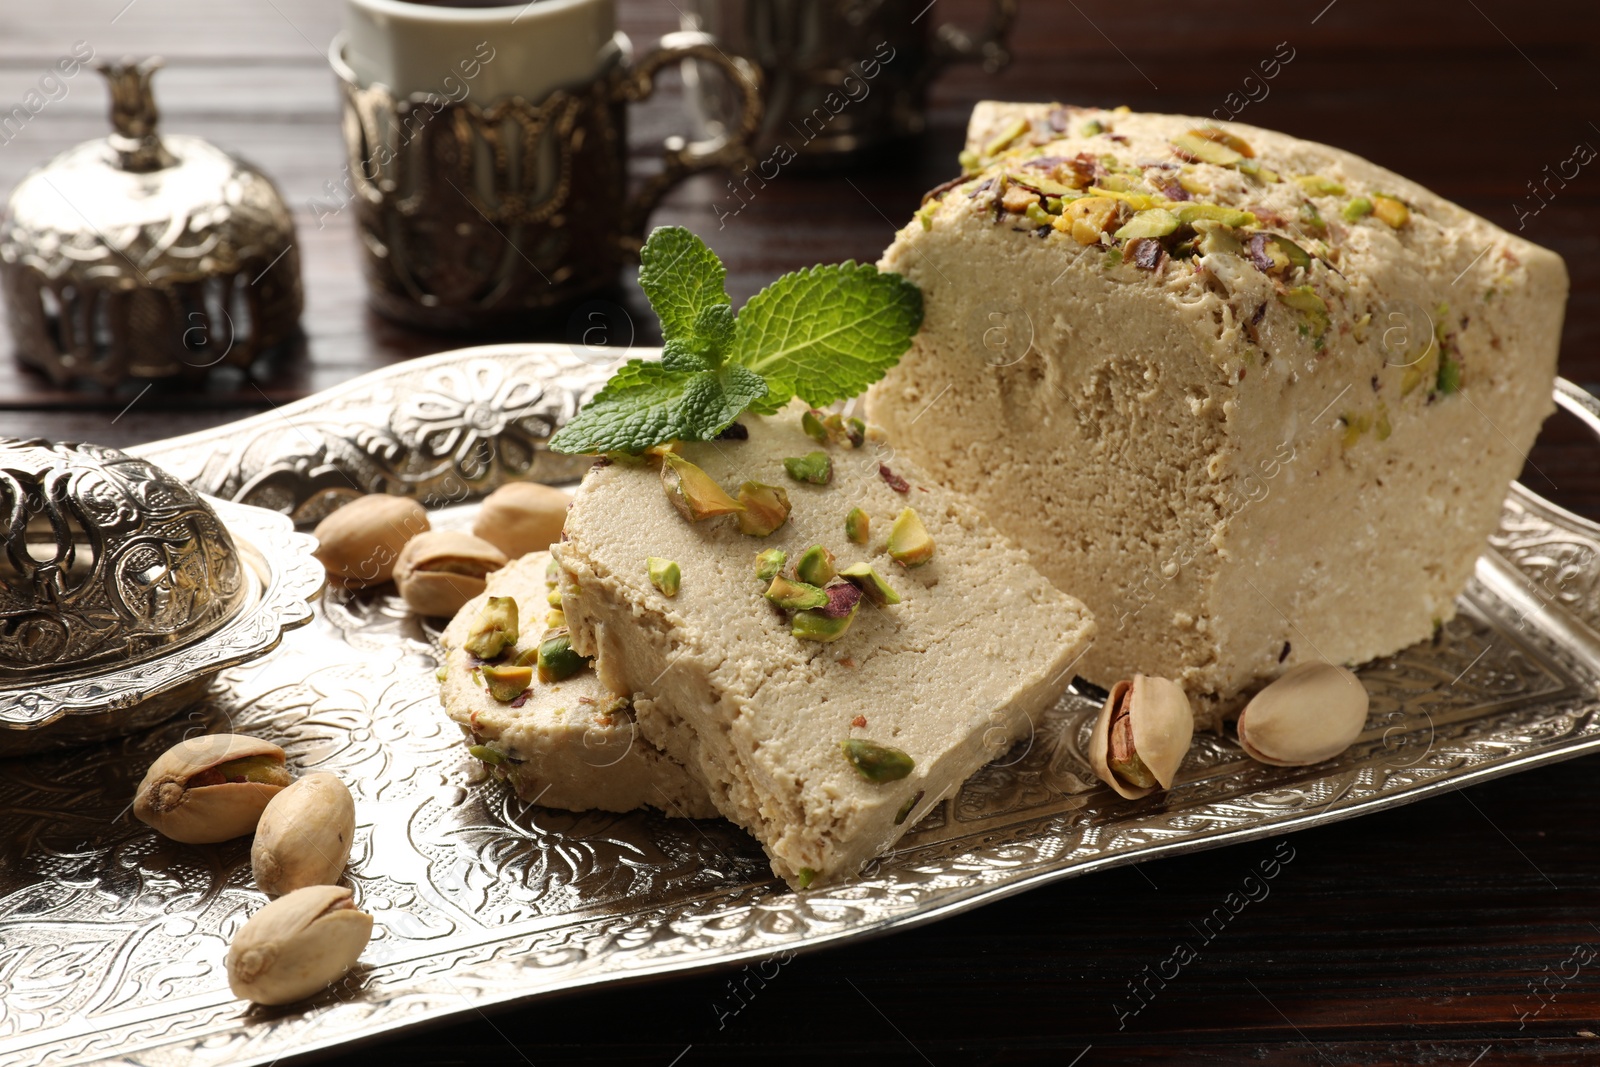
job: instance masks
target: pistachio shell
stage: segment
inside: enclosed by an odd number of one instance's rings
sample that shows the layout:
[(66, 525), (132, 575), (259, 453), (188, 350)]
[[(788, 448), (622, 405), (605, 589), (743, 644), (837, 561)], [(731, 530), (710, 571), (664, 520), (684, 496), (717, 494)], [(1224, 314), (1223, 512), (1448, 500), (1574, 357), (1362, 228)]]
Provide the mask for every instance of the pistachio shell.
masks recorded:
[(1089, 759), (1095, 774), (1126, 799), (1138, 799), (1155, 791), (1155, 786), (1141, 786), (1128, 782), (1109, 766), (1112, 721), (1119, 706), (1126, 702), (1131, 723), (1133, 747), (1139, 759), (1163, 789), (1169, 788), (1188, 750), (1193, 735), (1193, 713), (1186, 694), (1174, 681), (1159, 677), (1136, 675), (1132, 679), (1119, 681), (1112, 689), (1098, 717), (1089, 745)]
[(1297, 665), (1255, 695), (1241, 713), (1236, 727), (1242, 748), (1257, 761), (1279, 766), (1299, 766), (1317, 763), (1342, 753), (1360, 734), (1365, 725), (1369, 702), (1367, 693), (1359, 679), (1347, 669), (1325, 662)]
[(343, 875), (353, 841), (356, 813), (350, 792), (335, 774), (314, 773), (298, 780), (272, 798), (262, 814), (252, 846), (251, 861), (256, 887), (270, 895), (282, 895), (307, 886), (336, 884)]
[(355, 963), (371, 937), (372, 916), (354, 908), (352, 891), (344, 887), (315, 885), (299, 889), (273, 901), (256, 914), (235, 934), (225, 962), (233, 994), (263, 1005), (286, 1005), (314, 994), (342, 978)]
[(322, 520), (313, 531), (319, 543), (316, 554), (330, 576), (348, 588), (359, 588), (390, 580), (400, 552), (410, 539), (431, 528), (424, 508), (417, 501), (385, 494), (372, 494), (356, 498)]
[(494, 545), (509, 558), (516, 558), (534, 552), (545, 551), (560, 538), (571, 498), (570, 494), (559, 489), (535, 482), (513, 482), (502, 486), (484, 499), (472, 531), (473, 535)]
[(469, 600), (485, 592), (485, 575), (506, 565), (508, 559), (500, 549), (479, 537), (457, 531), (430, 531), (413, 538), (404, 546), (393, 570), (396, 587), (410, 608), (421, 615), (452, 616)]
[[(169, 838), (186, 843), (215, 843), (252, 833), (267, 805), (291, 780), (284, 765), (285, 753), (277, 745), (245, 735), (215, 734), (191, 738), (171, 747), (153, 762), (138, 789), (133, 806), (134, 816)], [(250, 780), (192, 784), (223, 765), (249, 759)]]

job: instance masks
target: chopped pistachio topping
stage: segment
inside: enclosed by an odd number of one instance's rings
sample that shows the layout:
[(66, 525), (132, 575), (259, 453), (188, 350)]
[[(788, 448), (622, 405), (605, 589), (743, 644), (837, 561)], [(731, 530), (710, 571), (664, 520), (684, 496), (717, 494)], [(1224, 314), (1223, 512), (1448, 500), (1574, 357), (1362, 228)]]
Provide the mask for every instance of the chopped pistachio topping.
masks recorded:
[(845, 521), (845, 530), (847, 538), (850, 542), (857, 544), (866, 544), (870, 536), (870, 519), (866, 512), (858, 507), (853, 507), (847, 514)]
[(1182, 157), (1195, 161), (1222, 166), (1234, 166), (1246, 158), (1244, 154), (1225, 143), (1210, 138), (1208, 130), (1195, 130), (1174, 136), (1170, 142)]
[(1345, 187), (1337, 182), (1319, 175), (1297, 175), (1294, 180), (1304, 189), (1311, 194), (1321, 196), (1343, 196), (1346, 191)]
[(531, 685), (533, 678), (533, 668), (525, 665), (507, 664), (486, 664), (480, 669), (491, 696), (502, 703), (514, 700)]
[(819, 608), (829, 604), (828, 594), (820, 587), (789, 579), (779, 574), (774, 576), (764, 596), (776, 606), (787, 611), (797, 611)]
[(756, 556), (755, 575), (761, 581), (770, 581), (779, 574), (786, 561), (786, 552), (776, 549), (770, 549), (759, 552)]
[(858, 586), (870, 601), (879, 606), (893, 605), (901, 603), (901, 598), (882, 576), (878, 574), (872, 566), (864, 562), (853, 564), (840, 571), (840, 576)]
[(1461, 388), (1461, 363), (1446, 354), (1440, 360), (1436, 384), (1437, 391), (1443, 395), (1450, 395), (1456, 393)]
[(1302, 285), (1277, 294), (1277, 299), (1286, 306), (1301, 312), (1314, 333), (1319, 337), (1327, 331), (1331, 322), (1325, 301), (1309, 285)]
[(469, 754), (483, 762), (499, 766), (505, 762), (505, 758), (501, 752), (489, 745), (481, 744), (475, 744), (468, 747)]
[(548, 612), (545, 619), (545, 624), (547, 628), (553, 628), (562, 627), (566, 625), (565, 615), (563, 610), (559, 608), (555, 608)]
[(545, 575), (545, 581), (548, 586), (553, 586), (558, 584), (561, 571), (560, 564), (552, 557), (547, 564)]
[(809, 409), (801, 415), (801, 426), (806, 435), (820, 443), (826, 444), (829, 439), (829, 433), (823, 423), (824, 413), (816, 409)]
[(436, 681), (443, 682), (448, 678), (448, 666), (442, 665), (436, 669), (435, 674)]
[(838, 639), (848, 630), (857, 611), (853, 608), (841, 616), (831, 615), (822, 610), (803, 610), (796, 613), (791, 620), (791, 635), (798, 639), (827, 643)]
[(890, 530), (887, 549), (890, 556), (907, 567), (921, 566), (933, 558), (935, 550), (934, 542), (914, 509), (905, 507), (897, 516)]
[(1030, 129), (1030, 124), (1028, 120), (1018, 117), (1013, 119), (1008, 123), (992, 138), (983, 147), (982, 152), (985, 157), (992, 157), (999, 154)]
[(735, 517), (741, 533), (751, 536), (766, 537), (776, 531), (788, 520), (791, 510), (789, 499), (784, 489), (748, 480), (742, 484), (738, 492), (738, 500), (746, 509)]
[(709, 518), (742, 511), (745, 507), (732, 498), (702, 469), (672, 452), (662, 454), (661, 478), (668, 496), (676, 509), (690, 522), (698, 522)]
[(1347, 222), (1355, 222), (1367, 215), (1372, 214), (1374, 210), (1374, 203), (1366, 197), (1356, 197), (1347, 203), (1340, 213)]
[(538, 679), (546, 683), (563, 680), (576, 674), (588, 665), (588, 660), (576, 653), (571, 647), (569, 632), (564, 628), (558, 628), (548, 632), (541, 641), (537, 650)]
[(1174, 205), (1173, 212), (1180, 223), (1191, 224), (1203, 220), (1216, 221), (1235, 228), (1253, 226), (1259, 221), (1253, 213), (1220, 205), (1200, 202), (1190, 202)]
[(1158, 238), (1173, 233), (1179, 226), (1178, 218), (1169, 211), (1158, 207), (1140, 211), (1134, 215), (1131, 220), (1116, 231), (1114, 236), (1120, 240), (1126, 240), (1140, 238)]
[(491, 596), (479, 611), (463, 644), (464, 650), (483, 660), (493, 660), (507, 648), (516, 644), (519, 634), (518, 605), (512, 597), (502, 596)]
[(825, 547), (819, 544), (814, 544), (805, 550), (797, 561), (795, 569), (796, 577), (801, 581), (817, 587), (825, 586), (837, 574), (833, 554)]
[(681, 581), (681, 571), (677, 562), (656, 557), (648, 557), (646, 561), (649, 580), (667, 598), (675, 597), (679, 590)]
[(1379, 193), (1374, 193), (1371, 199), (1373, 215), (1390, 227), (1397, 229), (1405, 225), (1410, 220), (1410, 212), (1407, 206), (1397, 198)]
[(914, 760), (902, 750), (867, 740), (851, 738), (840, 742), (840, 747), (846, 759), (865, 780), (881, 784), (902, 779), (908, 776), (914, 768)]
[(906, 820), (925, 794), (924, 791), (920, 790), (906, 801), (897, 812), (894, 825), (902, 825)]
[(843, 579), (835, 578), (823, 589), (828, 597), (828, 604), (816, 610), (830, 618), (842, 618), (853, 614), (864, 596), (860, 588)]
[(551, 607), (560, 607), (562, 602), (560, 590), (552, 589), (547, 595), (547, 605)]
[(808, 867), (801, 867), (798, 873), (797, 881), (800, 889), (807, 889), (817, 876), (817, 872), (813, 869)]
[(820, 485), (830, 483), (833, 474), (831, 460), (825, 452), (815, 451), (801, 457), (790, 457), (783, 460), (784, 467), (789, 476), (797, 481)]

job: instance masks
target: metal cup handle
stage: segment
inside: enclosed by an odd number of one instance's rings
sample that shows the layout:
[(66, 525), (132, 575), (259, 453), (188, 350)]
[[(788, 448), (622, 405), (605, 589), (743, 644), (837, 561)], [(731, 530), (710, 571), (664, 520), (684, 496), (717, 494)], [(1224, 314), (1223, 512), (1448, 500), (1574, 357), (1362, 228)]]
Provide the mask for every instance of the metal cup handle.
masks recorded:
[(737, 128), (720, 136), (688, 143), (680, 137), (669, 137), (663, 145), (663, 167), (630, 198), (624, 208), (623, 242), (636, 252), (641, 244), (647, 219), (667, 191), (689, 175), (719, 166), (733, 167), (752, 160), (752, 141), (760, 126), (763, 111), (762, 76), (758, 67), (744, 59), (729, 57), (709, 34), (696, 31), (681, 31), (663, 35), (657, 48), (626, 69), (615, 83), (613, 99), (629, 103), (641, 101), (654, 94), (657, 74), (665, 67), (690, 59), (707, 62), (723, 70), (740, 94), (741, 104)]
[(987, 73), (997, 73), (1010, 64), (1012, 57), (1009, 47), (1009, 36), (1018, 14), (1018, 0), (994, 0), (989, 17), (983, 29), (975, 36), (952, 23), (941, 24), (936, 30), (934, 55), (936, 66), (965, 62), (979, 62)]

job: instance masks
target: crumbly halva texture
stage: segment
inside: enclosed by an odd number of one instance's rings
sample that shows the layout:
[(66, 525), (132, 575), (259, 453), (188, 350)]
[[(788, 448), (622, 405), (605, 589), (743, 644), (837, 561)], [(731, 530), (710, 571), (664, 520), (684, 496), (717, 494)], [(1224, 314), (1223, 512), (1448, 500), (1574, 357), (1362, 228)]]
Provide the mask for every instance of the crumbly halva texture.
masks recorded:
[(981, 103), (971, 117), (964, 177), (933, 191), (879, 262), (923, 288), (926, 320), (910, 351), (868, 395), (869, 414), (941, 484), (968, 493), (1058, 586), (1086, 600), (1101, 629), (1079, 672), (1104, 686), (1138, 673), (1176, 678), (1195, 698), (1199, 721), (1215, 724), (1254, 686), (1303, 661), (1364, 662), (1428, 637), (1454, 607), (1542, 421), (1548, 415), (1568, 279), (1561, 259), (1350, 153), (1253, 127), (1184, 117), (1028, 104)]
[(507, 780), (523, 800), (552, 808), (625, 812), (649, 805), (675, 817), (708, 818), (718, 815), (702, 787), (683, 767), (642, 736), (627, 700), (612, 695), (588, 668), (557, 683), (534, 681), (522, 697), (506, 703), (492, 697), (482, 677), (482, 663), (463, 648), (479, 613), (491, 596), (512, 596), (518, 605), (520, 639), (503, 657), (514, 660), (519, 650), (537, 649), (551, 606), (546, 602), (553, 586), (547, 583), (548, 551), (524, 556), (489, 576), (486, 592), (465, 605), (442, 634), (445, 674), (441, 682), (441, 703), (495, 776)]
[[(731, 493), (749, 481), (783, 488), (792, 509), (786, 522), (765, 538), (742, 534), (733, 515), (691, 524), (670, 503), (654, 462), (614, 462), (593, 468), (577, 491), (556, 556), (561, 568), (563, 607), (576, 649), (596, 659), (596, 671), (611, 690), (632, 694), (642, 732), (703, 779), (717, 808), (764, 845), (776, 873), (797, 887), (853, 876), (984, 764), (1006, 751), (1063, 691), (1094, 628), (1080, 602), (1056, 590), (961, 496), (939, 488), (880, 441), (820, 445), (801, 429), (802, 405), (770, 417), (744, 416), (747, 439), (682, 445), (681, 454)], [(757, 578), (758, 554), (783, 552), (785, 578), (816, 543), (833, 553), (833, 570), (869, 564), (901, 600), (860, 596), (846, 632), (827, 643), (795, 637), (803, 613), (792, 618), (764, 597), (770, 582)], [(933, 560), (909, 569), (890, 558), (884, 535), (905, 508), (913, 507), (936, 545)], [(905, 777), (869, 781), (840, 747), (852, 738), (901, 751), (913, 762)], [(789, 476), (783, 462), (818, 451), (831, 459), (832, 479), (818, 485)], [(651, 585), (645, 561), (652, 556), (679, 563), (682, 584), (670, 600)], [(852, 507), (863, 510), (877, 534), (864, 546), (848, 541), (843, 524)], [(879, 770), (903, 771), (902, 758), (891, 754)]]

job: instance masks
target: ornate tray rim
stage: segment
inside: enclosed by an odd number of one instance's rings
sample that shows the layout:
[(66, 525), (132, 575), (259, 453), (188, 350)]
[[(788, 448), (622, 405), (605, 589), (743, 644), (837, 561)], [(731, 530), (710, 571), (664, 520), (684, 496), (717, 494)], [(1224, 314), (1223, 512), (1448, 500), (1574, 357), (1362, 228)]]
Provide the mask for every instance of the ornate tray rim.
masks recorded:
[[(463, 1012), (618, 981), (707, 970), (915, 927), (1057, 880), (1159, 857), (1242, 843), (1381, 810), (1600, 749), (1600, 608), (1599, 603), (1547, 620), (1547, 630), (1508, 636), (1510, 643), (1562, 664), (1571, 680), (1544, 696), (1571, 722), (1559, 737), (1501, 739), (1494, 731), (1516, 727), (1488, 714), (1471, 721), (1489, 724), (1475, 743), (1457, 745), (1452, 766), (1401, 765), (1405, 772), (1372, 777), (1366, 763), (1268, 781), (1238, 797), (1248, 799), (1299, 786), (1305, 802), (1264, 817), (1245, 813), (1230, 824), (1219, 815), (1206, 829), (1159, 831), (1160, 811), (1127, 819), (1122, 842), (1076, 858), (1073, 847), (1031, 866), (983, 865), (970, 850), (972, 836), (1030, 825), (1034, 837), (1064, 832), (1063, 814), (1001, 813), (959, 838), (907, 846), (887, 888), (889, 903), (869, 903), (877, 882), (850, 883), (806, 894), (804, 901), (761, 885), (723, 887), (661, 913), (579, 910), (473, 933), (415, 955), (381, 960), (369, 970), (372, 983), (364, 995), (318, 1002), (274, 1022), (275, 1040), (252, 1041), (235, 1002), (224, 995), (193, 997), (184, 1002), (194, 1024), (184, 1035), (153, 1036), (151, 1023), (176, 1011), (176, 1004), (147, 1009), (123, 1028), (135, 1046), (106, 1043), (106, 1034), (83, 1024), (0, 1043), (0, 1052), (31, 1051), (39, 1062), (143, 1061), (140, 1050), (227, 1056), (228, 1062), (262, 1063), (438, 1023)], [(426, 499), (444, 477), (435, 463), (406, 466), (378, 447), (342, 453), (339, 433), (308, 438), (304, 426), (324, 413), (346, 433), (352, 407), (381, 416), (392, 431), (405, 398), (440, 375), (501, 391), (523, 360), (544, 365), (546, 390), (502, 423), (515, 434), (522, 418), (551, 424), (571, 412), (604, 376), (567, 345), (497, 345), (440, 354), (370, 375), (284, 408), (218, 429), (134, 449), (209, 491), (244, 497), (265, 483), (272, 434), (278, 421), (314, 446), (288, 457), (309, 479), (320, 465), (348, 463), (347, 481), (394, 487)], [(1553, 601), (1527, 571), (1493, 549), (1482, 555), (1466, 597), (1470, 605), (1500, 603), (1525, 613), (1541, 611)], [(1600, 551), (1600, 527), (1514, 484), (1506, 504)], [(549, 481), (567, 481), (576, 473), (530, 452), (520, 472), (501, 462), (450, 472), (473, 497), (511, 474), (543, 473)], [(676, 953), (653, 959), (583, 951), (586, 935), (614, 946), (669, 922), (682, 926)], [(1600, 401), (1570, 383), (1559, 381), (1556, 401), (1600, 435)], [(742, 946), (718, 941), (723, 924), (798, 913), (785, 930), (760, 930)], [(302, 498), (281, 498), (282, 508), (306, 521), (316, 515), (318, 490), (308, 489)], [(571, 965), (546, 963), (552, 937), (579, 956)], [(859, 922), (825, 924), (816, 915), (827, 910), (865, 913)], [(337, 1023), (341, 1007), (368, 1013)], [(474, 1000), (457, 990), (458, 981), (475, 991)], [(1195, 805), (1202, 814), (1227, 804)], [(361, 432), (384, 438), (371, 422)]]

